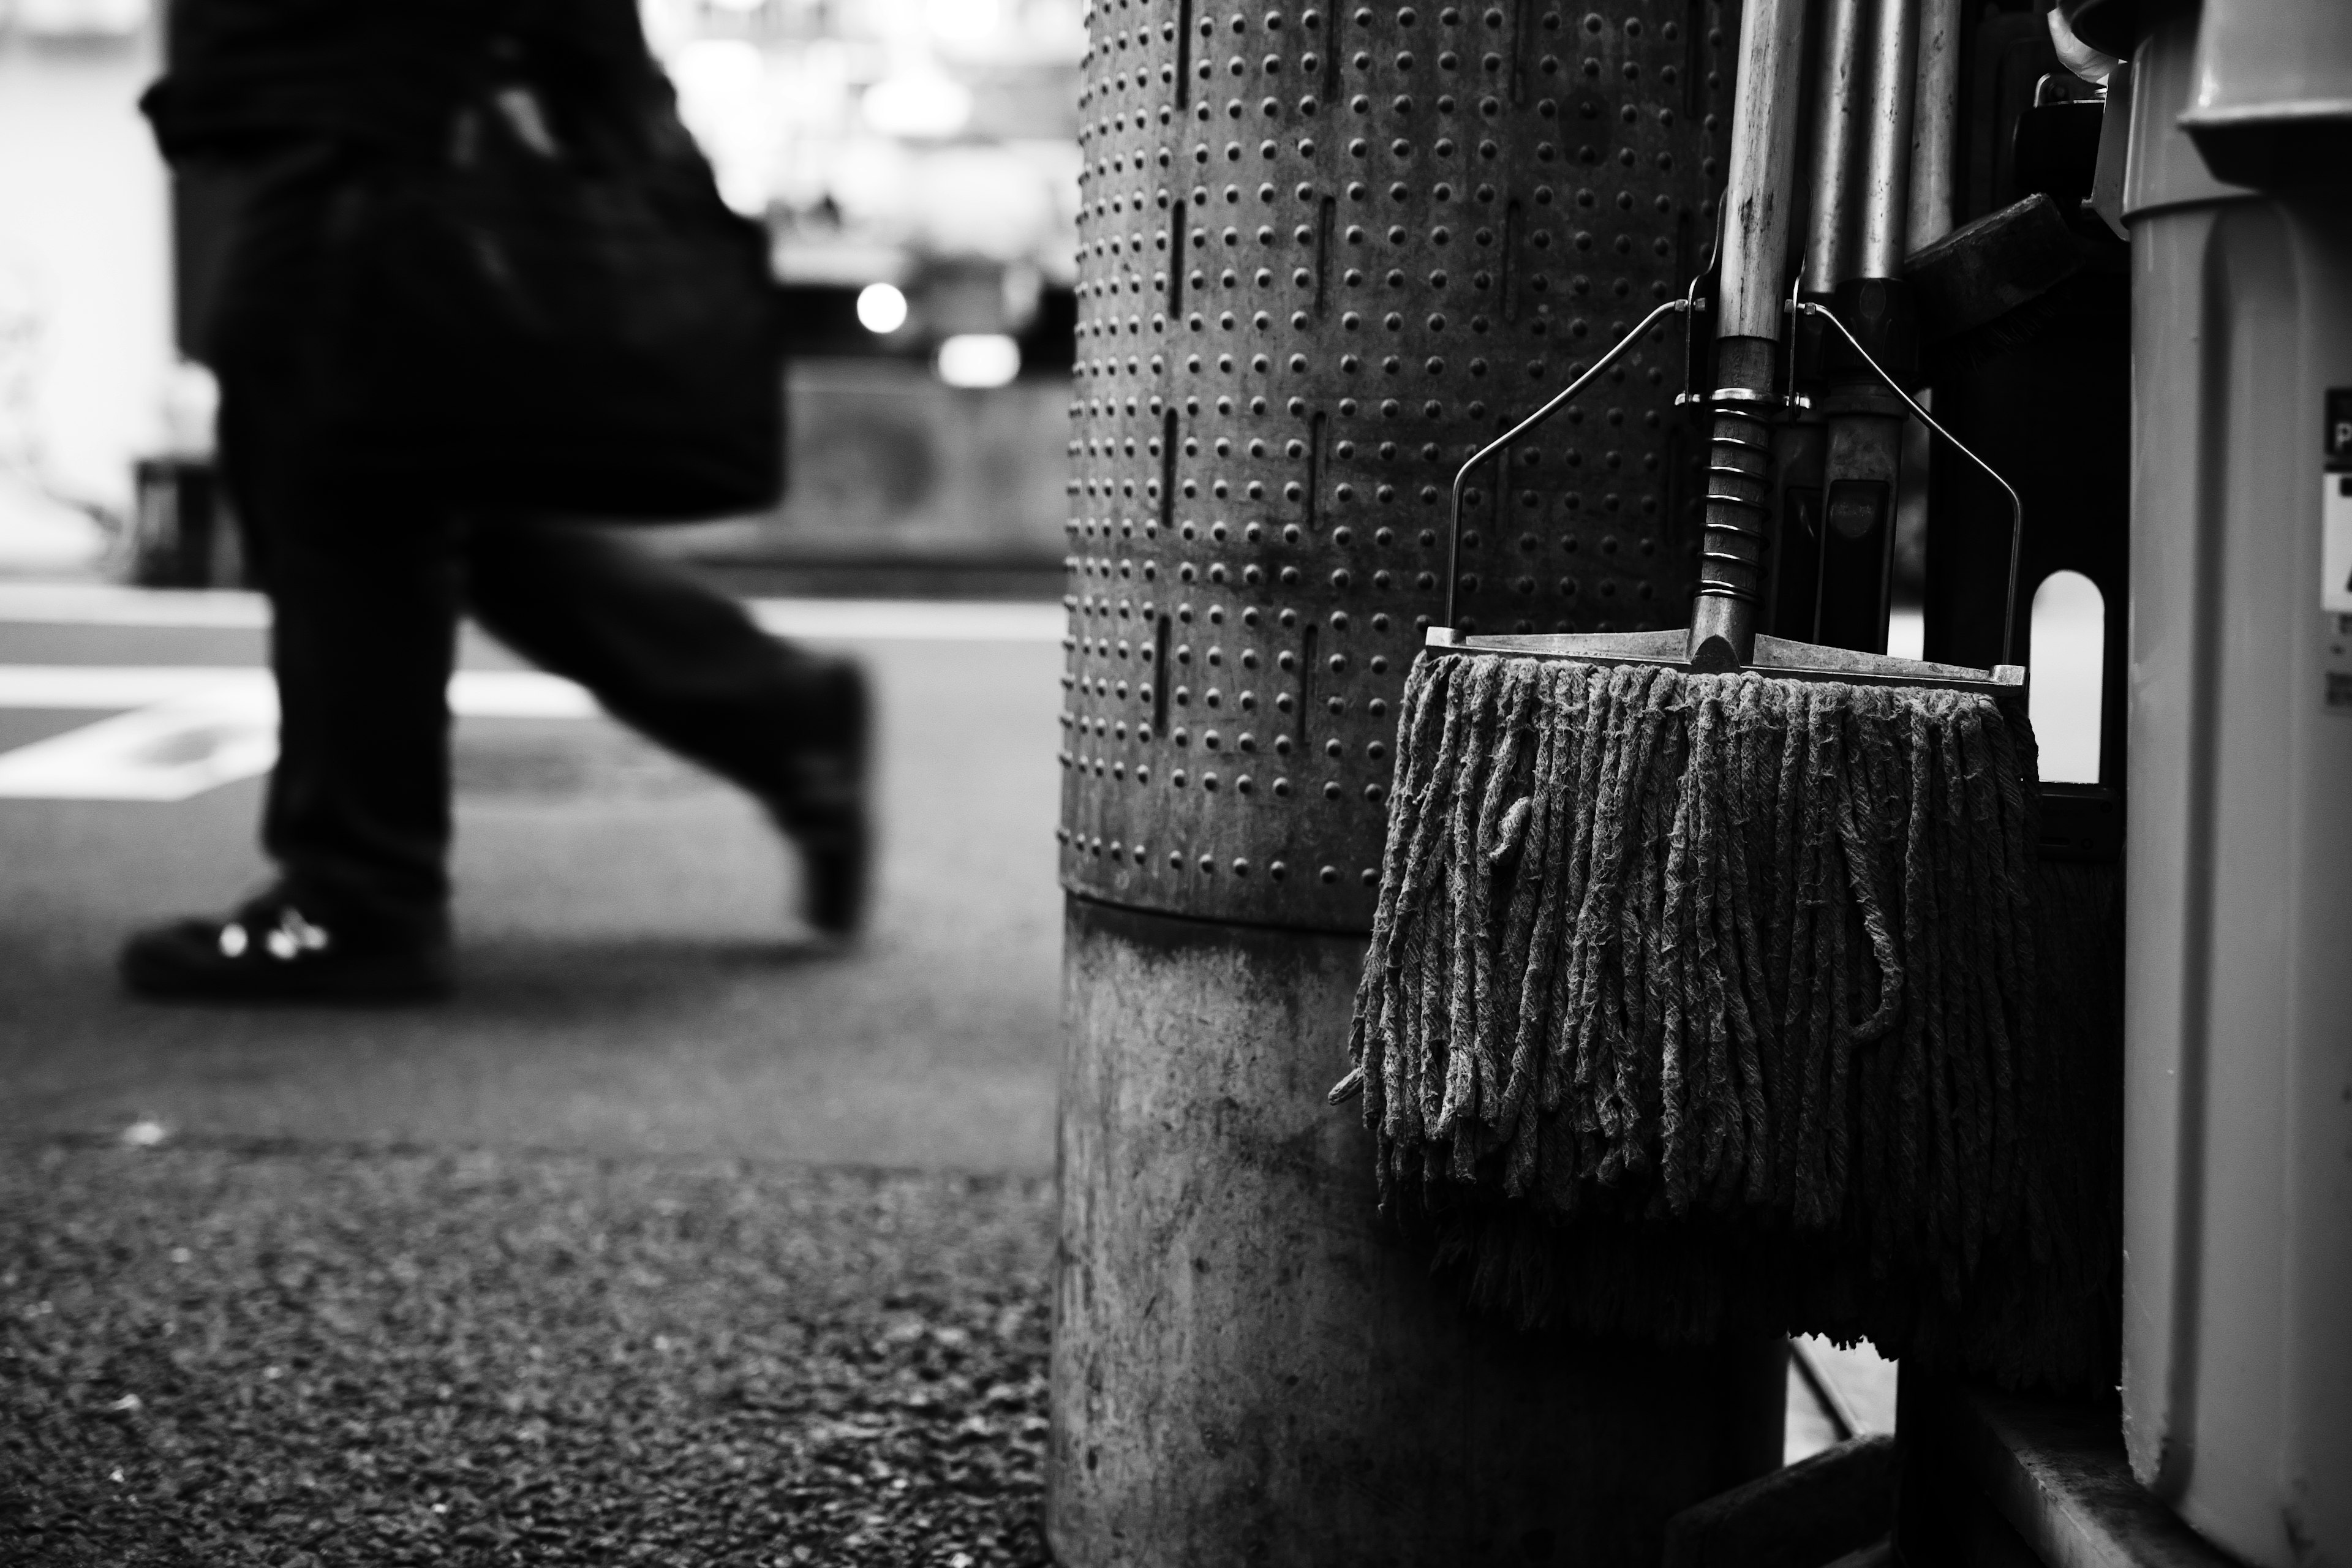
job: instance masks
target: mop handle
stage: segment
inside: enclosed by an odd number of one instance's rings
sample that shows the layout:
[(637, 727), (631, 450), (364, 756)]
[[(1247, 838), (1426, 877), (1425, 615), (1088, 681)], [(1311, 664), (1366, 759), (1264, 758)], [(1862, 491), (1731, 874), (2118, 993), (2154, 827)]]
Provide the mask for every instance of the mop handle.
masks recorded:
[(1453, 483), (1444, 625), (1454, 626), (1457, 600), (1462, 511), (1466, 483), (1480, 463), (1508, 447), (1515, 440), (1549, 419), (1651, 330), (1664, 316), (1705, 310), (1705, 302), (1688, 296), (1662, 302), (1611, 348), (1595, 363), (1532, 414), (1468, 458), (1459, 468)]
[(1816, 315), (1832, 324), (1876, 375), (1932, 431), (1942, 437), (2000, 486), (2010, 500), (2012, 521), (2000, 663), (2013, 664), (2014, 616), (2021, 546), (2022, 506), (2019, 494), (1998, 471), (1933, 418), (1861, 344), (1832, 310), (1815, 302), (1791, 299), (1788, 308), (1797, 312)]

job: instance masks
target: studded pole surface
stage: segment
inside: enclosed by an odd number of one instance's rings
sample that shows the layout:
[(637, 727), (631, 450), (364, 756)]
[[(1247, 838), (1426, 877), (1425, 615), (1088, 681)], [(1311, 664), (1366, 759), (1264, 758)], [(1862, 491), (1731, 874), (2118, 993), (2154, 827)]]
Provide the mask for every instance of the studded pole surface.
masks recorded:
[[(1736, 9), (1706, 0), (1622, 0), (1605, 12), (1535, 0), (1498, 6), (1307, 5), (1244, 13), (1193, 0), (1095, 0), (1081, 118), (1079, 321), (1074, 388), (1062, 875), (1066, 889), (1118, 904), (1213, 919), (1337, 931), (1370, 929), (1398, 701), (1406, 671), (1444, 599), (1445, 499), (1455, 467), (1584, 367), (1706, 262), (1727, 141)], [(1703, 440), (1671, 405), (1683, 374), (1681, 332), (1664, 329), (1469, 493), (1459, 625), (1477, 630), (1629, 630), (1685, 625), (1694, 575)]]

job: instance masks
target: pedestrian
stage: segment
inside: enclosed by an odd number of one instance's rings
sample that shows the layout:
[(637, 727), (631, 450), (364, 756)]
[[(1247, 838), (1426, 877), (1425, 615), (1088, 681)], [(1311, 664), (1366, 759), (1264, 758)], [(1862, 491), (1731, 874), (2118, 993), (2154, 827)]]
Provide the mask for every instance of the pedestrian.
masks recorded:
[[(533, 503), (523, 452), (461, 426), (462, 468), (445, 452), (370, 463), (332, 410), (387, 406), (375, 362), (339, 348), (351, 338), (350, 214), (390, 180), (473, 154), (477, 109), (493, 100), (506, 134), (551, 153), (549, 126), (589, 123), (617, 104), (686, 148), (688, 184), (709, 176), (676, 124), (674, 104), (630, 0), (174, 0), (169, 68), (143, 104), (174, 167), (204, 167), (242, 188), (242, 208), (202, 335), (221, 384), (219, 447), (224, 480), (273, 615), (270, 652), (280, 703), (280, 749), (262, 812), (261, 844), (278, 869), (269, 888), (229, 913), (140, 931), (122, 950), (121, 973), (131, 991), (153, 997), (394, 1001), (436, 997), (451, 989), (449, 680), (461, 612), (521, 655), (586, 687), (612, 714), (751, 791), (801, 852), (805, 919), (822, 932), (850, 933), (864, 914), (870, 849), (866, 795), (870, 700), (858, 666), (770, 638), (743, 609), (607, 528)], [(397, 394), (423, 412), (469, 407), (487, 425), (499, 407), (466, 396), (514, 368), (509, 359), (450, 367), (443, 382)], [(591, 473), (598, 453), (582, 447), (548, 473)], [(483, 97), (491, 79), (537, 85)], [(616, 515), (644, 515), (642, 494)]]

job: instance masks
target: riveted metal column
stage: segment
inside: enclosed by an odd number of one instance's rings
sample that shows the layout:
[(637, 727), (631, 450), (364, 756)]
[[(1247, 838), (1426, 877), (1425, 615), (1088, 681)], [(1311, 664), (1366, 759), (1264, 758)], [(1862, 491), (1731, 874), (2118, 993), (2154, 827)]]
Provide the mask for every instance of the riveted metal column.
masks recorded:
[[(1778, 1458), (1780, 1399), (1769, 1352), (1748, 1346), (1704, 1357), (1518, 1338), (1466, 1319), (1376, 1220), (1370, 1151), (1351, 1114), (1325, 1109), (1321, 1091), (1342, 1072), (1350, 992), (1374, 901), (1399, 693), (1444, 592), (1445, 500), (1454, 467), (1594, 359), (1706, 261), (1728, 141), (1736, 10), (1713, 0), (1622, 0), (1606, 12), (1544, 0), (1463, 5), (1096, 0), (1081, 118), (1080, 320), (1074, 384), (1062, 876), (1071, 896), (1049, 1533), (1066, 1567), (1207, 1562), (1653, 1561), (1667, 1513)], [(1471, 492), (1457, 626), (1494, 631), (1646, 629), (1683, 625), (1696, 571), (1705, 436), (1674, 414), (1682, 343), (1669, 331), (1639, 347), (1596, 392)]]

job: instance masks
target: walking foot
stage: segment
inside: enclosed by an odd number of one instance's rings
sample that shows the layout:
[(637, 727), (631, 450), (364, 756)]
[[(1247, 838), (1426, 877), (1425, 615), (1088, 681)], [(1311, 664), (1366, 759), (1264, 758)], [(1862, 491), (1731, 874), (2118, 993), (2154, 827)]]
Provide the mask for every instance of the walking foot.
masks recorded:
[(121, 952), (120, 967), (124, 984), (135, 994), (152, 999), (383, 1005), (432, 1001), (451, 994), (455, 970), (447, 938), (369, 932), (327, 917), (308, 914), (281, 889), (261, 895), (226, 917), (183, 919), (132, 934)]

